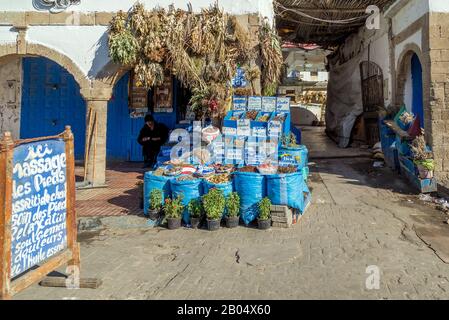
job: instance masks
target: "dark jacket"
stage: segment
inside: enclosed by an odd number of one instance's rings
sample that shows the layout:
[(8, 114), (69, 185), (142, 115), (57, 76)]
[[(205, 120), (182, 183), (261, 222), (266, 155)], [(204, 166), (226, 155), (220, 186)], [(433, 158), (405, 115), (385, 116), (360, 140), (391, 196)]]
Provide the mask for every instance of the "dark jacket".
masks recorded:
[[(163, 124), (155, 122), (154, 130), (152, 130), (145, 124), (141, 130), (138, 139), (138, 143), (143, 146), (143, 156), (156, 153), (159, 153), (161, 146), (165, 144), (169, 137), (169, 129)], [(144, 138), (160, 138), (160, 141), (153, 141), (151, 140), (147, 141), (143, 141)]]

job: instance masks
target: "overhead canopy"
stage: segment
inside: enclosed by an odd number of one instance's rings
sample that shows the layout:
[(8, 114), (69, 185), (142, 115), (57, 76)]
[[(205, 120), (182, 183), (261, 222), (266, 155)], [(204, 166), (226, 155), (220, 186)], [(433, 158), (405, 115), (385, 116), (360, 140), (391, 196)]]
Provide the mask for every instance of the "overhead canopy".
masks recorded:
[(394, 2), (394, 0), (316, 0), (312, 1), (308, 0), (274, 0), (275, 7), (277, 27), (282, 38), (288, 41), (306, 43), (315, 43), (327, 47), (338, 45), (344, 39), (349, 35), (355, 32), (366, 23), (367, 19), (370, 15), (366, 11), (369, 6), (374, 5), (378, 7), (381, 11)]

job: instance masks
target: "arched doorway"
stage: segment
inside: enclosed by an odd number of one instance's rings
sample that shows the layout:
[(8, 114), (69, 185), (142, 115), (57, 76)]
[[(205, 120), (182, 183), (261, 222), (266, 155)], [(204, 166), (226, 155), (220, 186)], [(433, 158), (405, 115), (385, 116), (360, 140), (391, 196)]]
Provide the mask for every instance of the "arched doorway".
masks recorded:
[(423, 77), (423, 69), (420, 56), (415, 49), (409, 50), (404, 53), (399, 61), (397, 93), (397, 101), (398, 105), (405, 105), (408, 111), (419, 117), (421, 128), (424, 128), (425, 119), (424, 104)]
[(411, 70), (412, 92), (412, 112), (417, 116), (419, 116), (421, 128), (424, 128), (424, 117), (423, 94), (423, 89), (422, 68), (421, 63), (417, 54), (413, 54), (411, 61)]
[(76, 159), (83, 159), (85, 146), (86, 110), (86, 103), (80, 93), (80, 87), (71, 74), (64, 68), (55, 62), (43, 57), (24, 57), (22, 60), (22, 69), (23, 75), (20, 126), (20, 138), (24, 139), (45, 136), (55, 135), (63, 132), (66, 125), (70, 125), (74, 134), (75, 154)]

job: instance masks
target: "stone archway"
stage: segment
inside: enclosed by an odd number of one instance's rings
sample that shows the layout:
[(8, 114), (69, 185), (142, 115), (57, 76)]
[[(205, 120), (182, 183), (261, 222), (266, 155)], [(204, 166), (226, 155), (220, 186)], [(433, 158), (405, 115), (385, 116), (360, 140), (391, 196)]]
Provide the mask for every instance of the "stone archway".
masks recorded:
[[(400, 105), (404, 104), (405, 100), (405, 86), (407, 79), (408, 73), (411, 67), (411, 62), (413, 55), (417, 55), (421, 63), (423, 70), (423, 76), (428, 73), (428, 68), (426, 68), (424, 57), (420, 48), (415, 44), (408, 44), (403, 50), (397, 62), (397, 69), (396, 90), (396, 94), (395, 101), (396, 105)], [(426, 98), (424, 96), (424, 101)]]
[(18, 52), (16, 45), (9, 44), (0, 46), (0, 64), (10, 58), (14, 56), (38, 56), (47, 58), (55, 62), (64, 68), (74, 77), (75, 81), (79, 84), (81, 92), (91, 88), (91, 82), (88, 78), (72, 60), (68, 57), (62, 53), (55, 50), (42, 45), (41, 44), (27, 43), (26, 48), (23, 52)]

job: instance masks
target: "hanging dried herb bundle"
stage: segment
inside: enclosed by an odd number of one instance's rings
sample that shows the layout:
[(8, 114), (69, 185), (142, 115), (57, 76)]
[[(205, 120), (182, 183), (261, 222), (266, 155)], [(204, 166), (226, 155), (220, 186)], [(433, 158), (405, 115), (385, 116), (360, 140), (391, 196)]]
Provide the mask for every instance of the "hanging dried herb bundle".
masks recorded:
[(279, 84), (282, 70), (283, 58), (280, 39), (273, 28), (265, 21), (260, 28), (259, 37), (262, 62), (262, 83), (264, 95), (274, 95)]
[[(202, 10), (200, 14), (181, 10), (157, 8), (147, 12), (142, 4), (137, 3), (128, 14), (120, 12), (111, 21), (109, 36), (110, 55), (114, 62), (133, 67), (138, 79), (138, 85), (149, 87), (162, 84), (164, 77), (164, 70), (168, 69), (186, 87), (191, 89), (193, 93), (191, 102), (199, 118), (207, 116), (221, 116), (232, 101), (231, 80), (234, 76), (238, 65), (247, 65), (257, 56), (249, 31), (241, 25), (235, 17), (231, 17), (221, 11), (217, 4)], [(279, 41), (273, 30), (267, 24), (262, 28), (261, 43), (261, 52), (264, 70), (262, 75), (266, 86), (278, 83), (282, 58)], [(248, 73), (252, 80), (259, 77), (258, 72)]]
[(415, 138), (410, 146), (413, 155), (413, 159), (416, 161), (422, 161), (430, 159), (433, 159), (433, 153), (428, 150), (427, 145), (425, 139), (425, 132), (423, 128), (421, 131), (421, 135)]

